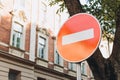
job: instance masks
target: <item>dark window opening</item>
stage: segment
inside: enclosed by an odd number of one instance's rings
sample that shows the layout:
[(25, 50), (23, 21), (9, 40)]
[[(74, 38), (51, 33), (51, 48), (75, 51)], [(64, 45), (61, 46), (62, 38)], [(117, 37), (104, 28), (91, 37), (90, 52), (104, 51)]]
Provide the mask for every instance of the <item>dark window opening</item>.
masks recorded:
[(37, 80), (45, 80), (47, 79), (43, 78), (38, 77)]
[(21, 80), (21, 77), (19, 76), (21, 76), (19, 71), (14, 70), (10, 69), (8, 76), (8, 80)]

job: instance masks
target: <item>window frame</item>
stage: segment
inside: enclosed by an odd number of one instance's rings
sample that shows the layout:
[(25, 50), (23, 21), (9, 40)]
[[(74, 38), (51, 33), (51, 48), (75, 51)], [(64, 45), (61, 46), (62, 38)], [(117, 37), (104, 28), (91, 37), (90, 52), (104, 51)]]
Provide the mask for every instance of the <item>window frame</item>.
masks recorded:
[(71, 62), (69, 62), (68, 65), (69, 70), (76, 71), (76, 64)]
[[(23, 33), (23, 25), (20, 24), (16, 22), (14, 22), (12, 26), (13, 26), (13, 31), (12, 38), (12, 46), (17, 48), (21, 48), (22, 41)], [(14, 28), (17, 27), (21, 27), (22, 31), (20, 32), (19, 30), (15, 30)], [(18, 38), (20, 38), (20, 43), (18, 43)], [(14, 26), (14, 24), (15, 24), (15, 25)], [(17, 25), (19, 26), (16, 26)], [(14, 36), (15, 36), (15, 37), (14, 38)]]
[[(38, 51), (39, 49), (38, 53), (38, 57), (44, 59), (45, 59), (45, 54), (44, 56), (46, 45), (46, 39), (43, 37), (39, 36), (38, 42)], [(44, 43), (40, 43), (40, 41), (39, 40), (43, 40)], [(40, 38), (41, 38), (42, 39), (40, 39)], [(41, 50), (40, 51), (40, 49), (41, 49)]]
[(18, 48), (14, 46), (13, 45), (13, 40), (14, 28), (14, 23), (22, 26), (23, 28), (23, 30), (21, 40), (20, 48), (17, 49), (25, 50), (25, 34), (26, 36), (25, 31), (26, 33), (25, 23), (24, 22), (20, 22), (20, 21), (15, 18), (17, 17), (13, 17), (11, 31), (10, 44), (11, 47)]
[(22, 73), (19, 71), (15, 71), (17, 70), (10, 69), (8, 75), (8, 79), (10, 80), (14, 80), (21, 79), (20, 74)]
[(87, 73), (87, 69), (86, 71), (87, 67), (87, 66), (86, 62), (82, 62), (81, 65), (81, 74), (82, 74), (86, 75)]
[[(38, 44), (37, 49), (37, 57), (44, 60), (48, 60), (48, 39), (47, 35), (42, 34), (44, 33), (38, 32), (38, 41), (37, 46)], [(43, 47), (45, 47), (44, 51), (44, 55), (43, 58), (39, 57), (39, 37), (43, 38), (44, 40), (45, 38), (46, 43), (45, 41), (45, 46)]]
[(84, 74), (85, 74), (85, 63), (81, 63), (81, 73)]
[(54, 53), (54, 63), (58, 65), (63, 66), (63, 61), (64, 61), (60, 55), (59, 55), (57, 50), (55, 50)]

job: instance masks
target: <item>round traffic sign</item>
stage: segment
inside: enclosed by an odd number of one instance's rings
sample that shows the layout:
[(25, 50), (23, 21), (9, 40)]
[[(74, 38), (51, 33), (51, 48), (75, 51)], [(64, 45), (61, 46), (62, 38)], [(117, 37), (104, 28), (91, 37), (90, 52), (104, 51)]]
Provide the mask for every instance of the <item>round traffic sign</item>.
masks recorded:
[(61, 57), (70, 62), (78, 62), (82, 61), (86, 59), (94, 53), (94, 52), (97, 48), (99, 44), (101, 37), (101, 30), (100, 25), (97, 19), (93, 16), (89, 14), (85, 13), (81, 13), (77, 14), (69, 18), (63, 25), (58, 33), (56, 43), (58, 52), (61, 56)]

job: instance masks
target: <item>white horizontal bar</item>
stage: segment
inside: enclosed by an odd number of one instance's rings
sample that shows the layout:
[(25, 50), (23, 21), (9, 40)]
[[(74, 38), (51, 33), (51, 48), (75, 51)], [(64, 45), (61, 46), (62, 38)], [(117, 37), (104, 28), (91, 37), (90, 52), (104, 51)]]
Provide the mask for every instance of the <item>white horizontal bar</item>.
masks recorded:
[(65, 45), (73, 43), (80, 41), (86, 40), (89, 39), (94, 38), (94, 29), (93, 28), (79, 32), (74, 33), (72, 34), (66, 35), (62, 37), (62, 45)]

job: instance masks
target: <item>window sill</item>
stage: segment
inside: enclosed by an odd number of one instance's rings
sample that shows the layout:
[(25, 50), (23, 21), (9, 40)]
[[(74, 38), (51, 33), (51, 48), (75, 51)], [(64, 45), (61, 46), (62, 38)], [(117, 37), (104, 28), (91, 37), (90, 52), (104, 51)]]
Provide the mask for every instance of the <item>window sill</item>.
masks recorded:
[(68, 70), (68, 74), (72, 76), (75, 76), (76, 78), (76, 71), (72, 70)]
[(23, 49), (12, 46), (9, 47), (12, 49), (13, 49), (23, 52), (25, 52), (25, 50), (23, 50)]
[(61, 72), (63, 72), (64, 71), (64, 67), (60, 65), (56, 64), (54, 64), (54, 70)]
[(35, 60), (36, 64), (46, 67), (48, 67), (48, 61), (44, 59), (37, 57)]
[(46, 62), (48, 62), (48, 60), (37, 57), (36, 60), (40, 60)]
[(77, 71), (70, 69), (67, 71), (75, 72)]
[(64, 68), (62, 65), (54, 63), (54, 66), (58, 66), (59, 67)]
[(82, 74), (81, 75), (86, 76), (88, 75), (84, 73), (80, 73)]
[(10, 45), (9, 52), (10, 54), (23, 58), (24, 58), (25, 52), (25, 50), (22, 50), (22, 49), (11, 46)]

